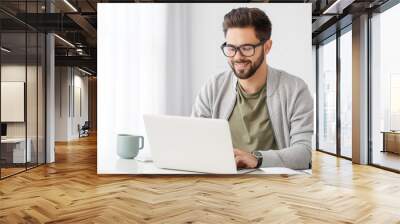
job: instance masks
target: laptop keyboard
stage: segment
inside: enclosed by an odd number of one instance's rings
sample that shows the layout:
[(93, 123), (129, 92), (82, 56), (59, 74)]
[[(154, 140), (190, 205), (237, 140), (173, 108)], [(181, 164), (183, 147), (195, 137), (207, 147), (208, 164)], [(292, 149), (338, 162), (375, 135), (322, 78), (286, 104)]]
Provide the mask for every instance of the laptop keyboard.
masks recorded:
[(256, 169), (249, 169), (239, 168), (238, 170), (237, 168), (237, 173), (240, 174), (248, 173), (258, 170)]

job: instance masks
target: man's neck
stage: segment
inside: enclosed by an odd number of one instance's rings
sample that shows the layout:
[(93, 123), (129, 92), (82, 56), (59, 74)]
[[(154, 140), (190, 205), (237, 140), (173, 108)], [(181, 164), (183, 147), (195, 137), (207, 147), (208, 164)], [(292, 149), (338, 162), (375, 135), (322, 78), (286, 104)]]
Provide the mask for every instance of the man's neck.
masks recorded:
[(258, 69), (254, 75), (248, 79), (239, 79), (239, 82), (241, 86), (246, 93), (250, 94), (255, 93), (263, 87), (266, 83), (267, 78), (268, 68), (266, 63), (263, 63)]

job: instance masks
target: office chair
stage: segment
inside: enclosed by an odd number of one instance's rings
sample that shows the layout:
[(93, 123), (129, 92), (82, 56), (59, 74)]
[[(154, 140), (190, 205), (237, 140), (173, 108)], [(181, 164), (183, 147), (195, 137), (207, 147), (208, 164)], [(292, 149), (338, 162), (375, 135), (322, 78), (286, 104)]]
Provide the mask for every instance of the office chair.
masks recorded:
[(90, 134), (88, 133), (90, 128), (89, 121), (85, 121), (85, 122), (81, 128), (79, 124), (78, 123), (79, 137), (79, 138), (82, 137), (86, 137)]

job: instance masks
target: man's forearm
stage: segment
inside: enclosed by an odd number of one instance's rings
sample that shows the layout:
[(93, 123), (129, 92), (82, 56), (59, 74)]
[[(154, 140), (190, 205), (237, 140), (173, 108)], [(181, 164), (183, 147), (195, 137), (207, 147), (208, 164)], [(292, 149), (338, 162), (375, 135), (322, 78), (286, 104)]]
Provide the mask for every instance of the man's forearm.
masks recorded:
[(293, 169), (309, 169), (310, 167), (311, 158), (312, 154), (310, 146), (299, 143), (293, 146), (279, 150), (274, 150), (260, 151), (263, 155), (263, 162), (261, 167), (285, 167)]

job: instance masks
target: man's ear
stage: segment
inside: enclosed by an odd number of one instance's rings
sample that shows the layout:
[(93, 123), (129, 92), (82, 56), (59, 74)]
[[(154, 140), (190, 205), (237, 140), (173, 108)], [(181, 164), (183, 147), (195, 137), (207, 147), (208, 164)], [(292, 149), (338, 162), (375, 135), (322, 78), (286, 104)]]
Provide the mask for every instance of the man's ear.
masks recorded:
[(268, 54), (271, 49), (272, 45), (272, 40), (270, 39), (264, 43), (264, 50), (265, 54)]

